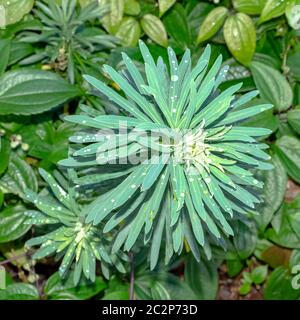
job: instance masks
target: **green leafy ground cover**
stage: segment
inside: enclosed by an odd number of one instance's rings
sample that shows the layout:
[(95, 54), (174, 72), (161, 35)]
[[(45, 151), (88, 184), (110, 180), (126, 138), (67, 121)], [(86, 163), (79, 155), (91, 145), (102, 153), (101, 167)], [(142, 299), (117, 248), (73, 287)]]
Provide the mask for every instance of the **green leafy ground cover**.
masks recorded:
[[(134, 298), (139, 299), (243, 299), (300, 299), (300, 291), (297, 287), (297, 267), (300, 263), (300, 44), (300, 0), (226, 0), (220, 1), (176, 0), (132, 0), (70, 1), (0, 1), (5, 10), (6, 26), (0, 29), (0, 256), (0, 265), (6, 268), (6, 290), (0, 289), (0, 299), (129, 299), (130, 273), (134, 264)], [(98, 263), (91, 252), (84, 255), (82, 264), (96, 271), (95, 277), (86, 271), (85, 278), (72, 264), (63, 281), (60, 276), (65, 271), (58, 268), (75, 232), (77, 222), (65, 212), (58, 217), (46, 217), (38, 213), (34, 200), (49, 197), (47, 172), (51, 174), (59, 185), (66, 190), (71, 186), (70, 202), (64, 204), (77, 213), (108, 190), (103, 175), (91, 185), (84, 175), (69, 175), (61, 161), (71, 155), (71, 138), (83, 128), (65, 119), (88, 114), (92, 117), (107, 115), (124, 116), (114, 101), (108, 99), (89, 84), (83, 76), (87, 74), (101, 81), (124, 98), (122, 84), (105, 64), (121, 72), (127, 68), (121, 53), (125, 53), (144, 76), (144, 61), (138, 45), (139, 39), (143, 39), (155, 61), (160, 55), (164, 63), (168, 64), (168, 46), (172, 47), (179, 61), (183, 58), (186, 48), (190, 49), (192, 66), (195, 66), (209, 43), (212, 55), (207, 69), (211, 69), (220, 53), (223, 58), (218, 70), (230, 66), (219, 88), (222, 92), (242, 82), (234, 94), (238, 97), (258, 89), (259, 93), (246, 107), (269, 104), (274, 106), (248, 119), (242, 126), (268, 129), (258, 140), (268, 146), (267, 150), (274, 168), (266, 171), (256, 170), (257, 180), (265, 182), (260, 197), (264, 201), (241, 218), (229, 223), (235, 235), (226, 237), (224, 241), (225, 250), (218, 245), (203, 246), (199, 262), (193, 257), (191, 244), (184, 240), (179, 245), (181, 254), (174, 257), (165, 265), (164, 251), (157, 258), (157, 262), (150, 269), (149, 244), (143, 245), (144, 234), (135, 246), (128, 240), (127, 244), (130, 254), (121, 251), (111, 252), (116, 234), (101, 235), (87, 241), (102, 247)], [(50, 257), (35, 246), (29, 247), (28, 240), (52, 232), (61, 223), (68, 225), (59, 239), (60, 252)], [(101, 197), (97, 205), (100, 209), (104, 201)], [(37, 209), (47, 213), (47, 207)], [(83, 104), (89, 108), (79, 108)], [(112, 259), (114, 267), (109, 266)], [(80, 185), (79, 191), (74, 186)]]

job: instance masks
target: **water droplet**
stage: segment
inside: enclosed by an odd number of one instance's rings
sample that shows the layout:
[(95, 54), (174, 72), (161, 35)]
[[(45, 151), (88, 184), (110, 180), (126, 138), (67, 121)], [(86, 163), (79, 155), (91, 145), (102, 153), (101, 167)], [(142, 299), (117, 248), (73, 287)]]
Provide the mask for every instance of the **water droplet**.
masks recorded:
[(209, 177), (204, 179), (206, 183), (210, 183), (211, 181), (211, 179)]
[(178, 81), (179, 77), (176, 75), (172, 75), (171, 77), (171, 81), (175, 82)]

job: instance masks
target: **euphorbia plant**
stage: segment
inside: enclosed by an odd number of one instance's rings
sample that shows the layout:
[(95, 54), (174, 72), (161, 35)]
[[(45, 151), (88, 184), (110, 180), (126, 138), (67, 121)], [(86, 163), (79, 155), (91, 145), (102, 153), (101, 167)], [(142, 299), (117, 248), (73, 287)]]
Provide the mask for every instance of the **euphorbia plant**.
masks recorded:
[[(271, 130), (243, 126), (242, 121), (272, 107), (268, 104), (246, 107), (247, 103), (259, 93), (255, 91), (235, 97), (242, 84), (232, 86), (221, 92), (219, 86), (225, 78), (228, 66), (221, 67), (222, 61), (221, 55), (209, 69), (210, 47), (206, 48), (195, 66), (191, 66), (190, 50), (187, 50), (179, 64), (173, 50), (168, 48), (169, 66), (160, 58), (154, 61), (146, 45), (140, 41), (140, 49), (145, 62), (145, 73), (141, 74), (131, 59), (123, 53), (123, 60), (126, 70), (121, 74), (106, 64), (104, 70), (124, 93), (117, 92), (102, 82), (90, 76), (85, 76), (86, 81), (120, 108), (121, 115), (102, 115), (87, 106), (82, 106), (83, 114), (67, 116), (64, 120), (81, 125), (82, 130), (69, 139), (73, 142), (69, 158), (59, 163), (72, 172), (71, 176), (81, 192), (91, 191), (91, 203), (81, 209), (82, 224), (102, 230), (96, 234), (95, 243), (96, 248), (106, 235), (115, 235), (110, 254), (138, 250), (140, 246), (149, 246), (149, 257), (151, 270), (157, 265), (161, 248), (165, 247), (165, 262), (169, 263), (174, 254), (180, 255), (184, 248), (189, 248), (198, 261), (202, 252), (209, 253), (211, 244), (224, 246), (226, 238), (235, 235), (230, 223), (251, 212), (260, 201), (257, 190), (264, 185), (254, 177), (255, 170), (267, 170), (273, 168), (267, 161), (271, 157), (263, 151), (269, 146), (257, 142), (255, 138), (269, 134)], [(105, 182), (104, 191), (99, 189)], [(85, 234), (86, 243), (91, 243)]]
[(57, 180), (53, 176), (41, 169), (40, 174), (47, 183), (50, 189), (50, 193), (37, 194), (29, 189), (27, 192), (27, 199), (35, 205), (40, 211), (30, 210), (25, 213), (29, 218), (25, 223), (37, 226), (50, 226), (49, 233), (31, 239), (26, 243), (27, 247), (41, 245), (34, 255), (34, 259), (40, 259), (50, 255), (57, 254), (58, 258), (63, 258), (59, 270), (60, 277), (65, 277), (74, 260), (75, 266), (73, 275), (74, 283), (78, 284), (82, 273), (88, 279), (94, 282), (96, 274), (96, 260), (101, 261), (102, 273), (107, 279), (109, 276), (109, 266), (112, 262), (120, 272), (126, 272), (120, 258), (116, 255), (110, 255), (109, 252), (111, 237), (108, 235), (102, 236), (102, 228), (85, 223), (86, 218), (83, 212), (84, 206), (76, 201), (74, 186), (69, 186), (66, 191)]

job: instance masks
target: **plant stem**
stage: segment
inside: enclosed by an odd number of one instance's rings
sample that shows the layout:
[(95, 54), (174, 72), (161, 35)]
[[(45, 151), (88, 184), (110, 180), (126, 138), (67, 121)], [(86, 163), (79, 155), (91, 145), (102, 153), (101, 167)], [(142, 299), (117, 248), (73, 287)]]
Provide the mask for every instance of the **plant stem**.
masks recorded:
[(19, 255), (15, 256), (12, 257), (6, 260), (0, 262), (0, 265), (4, 265), (9, 263), (20, 258), (22, 258), (28, 255), (28, 252), (24, 253), (23, 253)]
[(130, 263), (131, 268), (130, 277), (130, 283), (129, 294), (129, 298), (130, 300), (134, 300), (134, 280), (135, 282), (134, 273), (134, 258), (133, 253), (129, 253)]
[(285, 77), (287, 77), (287, 76), (289, 72), (289, 67), (287, 65), (287, 60), (288, 54), (291, 48), (291, 46), (292, 45), (288, 44), (283, 54), (282, 65), (282, 67), (281, 68), (283, 72)]

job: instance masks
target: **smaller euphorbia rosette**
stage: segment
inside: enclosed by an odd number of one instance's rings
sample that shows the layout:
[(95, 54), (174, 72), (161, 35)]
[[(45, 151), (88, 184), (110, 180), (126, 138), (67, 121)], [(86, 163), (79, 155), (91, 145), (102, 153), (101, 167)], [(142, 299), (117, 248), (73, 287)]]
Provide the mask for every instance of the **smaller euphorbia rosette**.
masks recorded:
[(40, 173), (50, 188), (50, 192), (46, 194), (37, 194), (29, 190), (26, 191), (27, 199), (35, 205), (39, 210), (31, 210), (24, 212), (29, 218), (25, 223), (37, 226), (43, 226), (48, 225), (47, 233), (42, 229), (40, 236), (33, 238), (26, 242), (27, 247), (40, 246), (33, 256), (34, 259), (41, 259), (50, 256), (56, 255), (57, 258), (62, 260), (59, 270), (59, 273), (62, 278), (66, 277), (70, 269), (74, 269), (73, 277), (75, 285), (79, 282), (82, 275), (87, 279), (94, 282), (96, 277), (96, 260), (101, 261), (102, 273), (109, 278), (109, 269), (111, 264), (115, 264), (121, 273), (126, 271), (120, 259), (115, 255), (110, 255), (110, 244), (111, 240), (109, 236), (103, 234), (99, 226), (95, 226), (91, 223), (86, 223), (86, 217), (82, 214), (83, 208), (75, 199), (74, 189), (69, 188), (68, 192), (48, 173), (40, 168)]
[(264, 185), (254, 177), (255, 170), (267, 170), (273, 167), (267, 162), (270, 158), (265, 151), (269, 146), (258, 142), (256, 138), (270, 134), (270, 129), (243, 126), (243, 121), (273, 107), (269, 103), (247, 107), (247, 103), (259, 93), (255, 91), (242, 95), (238, 94), (241, 84), (235, 85), (223, 91), (219, 88), (229, 67), (222, 67), (222, 58), (218, 57), (209, 69), (210, 49), (208, 45), (195, 66), (191, 66), (190, 50), (186, 51), (179, 63), (173, 50), (168, 47), (169, 63), (168, 67), (161, 57), (155, 62), (144, 42), (140, 42), (140, 49), (145, 62), (143, 74), (127, 55), (123, 53), (124, 71), (118, 72), (109, 66), (104, 66), (104, 71), (123, 92), (117, 92), (102, 82), (90, 76), (84, 77), (94, 88), (120, 108), (121, 115), (101, 115), (86, 106), (82, 106), (82, 115), (67, 116), (65, 120), (82, 126), (82, 131), (71, 137), (73, 152), (69, 159), (61, 161), (62, 166), (75, 168), (78, 175), (76, 183), (85, 185), (107, 182), (112, 187), (91, 203), (85, 210), (87, 223), (104, 223), (104, 233), (116, 229), (117, 233), (112, 250), (113, 254), (121, 250), (130, 251), (136, 243), (150, 246), (150, 263), (152, 270), (157, 263), (162, 243), (165, 249), (165, 260), (167, 264), (174, 254), (180, 254), (184, 247), (189, 247), (196, 259), (200, 259), (201, 251), (209, 252), (210, 243), (219, 244), (226, 238), (235, 234), (229, 222), (251, 212), (260, 201), (257, 191)]

